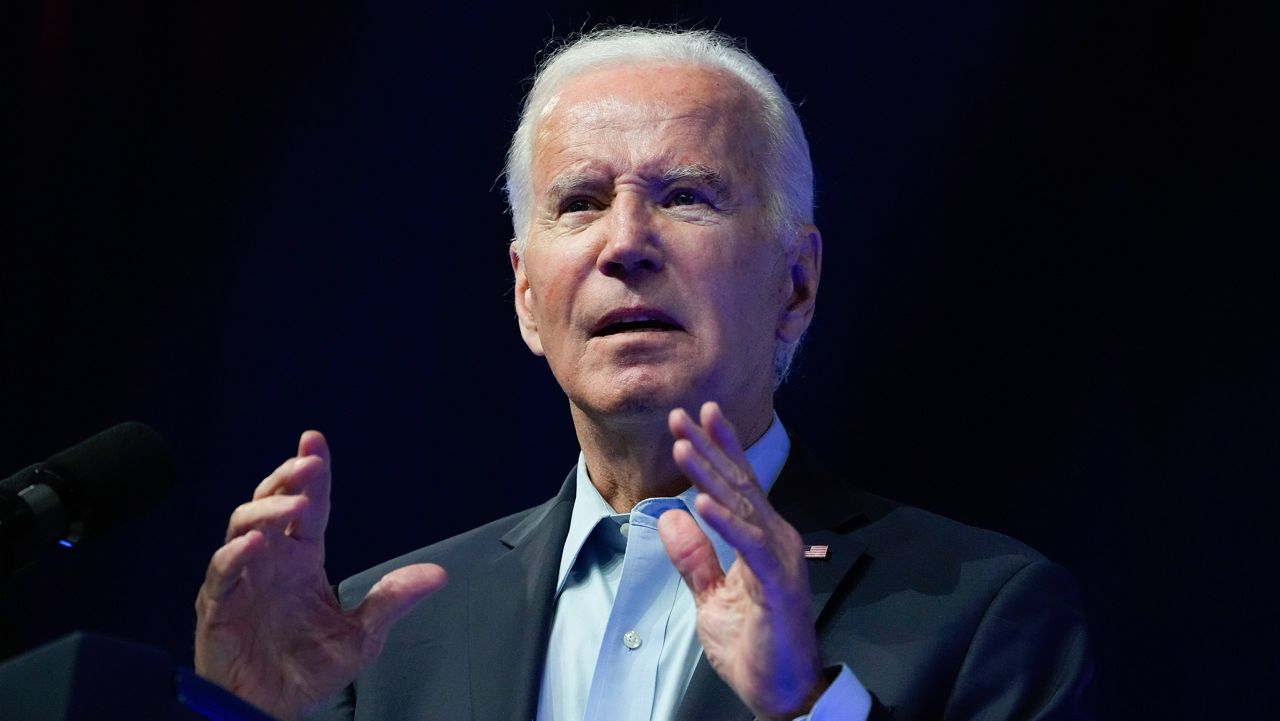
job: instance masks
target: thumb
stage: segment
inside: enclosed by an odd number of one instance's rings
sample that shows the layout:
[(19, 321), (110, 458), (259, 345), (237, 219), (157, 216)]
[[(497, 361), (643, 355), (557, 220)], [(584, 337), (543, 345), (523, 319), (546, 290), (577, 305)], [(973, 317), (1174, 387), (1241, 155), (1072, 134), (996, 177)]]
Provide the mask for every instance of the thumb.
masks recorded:
[(393, 624), (406, 615), (421, 601), (447, 584), (447, 574), (441, 566), (434, 564), (414, 564), (390, 572), (381, 578), (370, 590), (363, 601), (352, 612), (353, 619), (364, 629), (366, 635), (365, 652), (370, 662), (376, 657), (388, 632)]
[(672, 510), (664, 513), (658, 518), (658, 530), (665, 549), (672, 562), (690, 589), (696, 603), (700, 604), (703, 595), (717, 586), (724, 576), (713, 547), (705, 534), (686, 510)]

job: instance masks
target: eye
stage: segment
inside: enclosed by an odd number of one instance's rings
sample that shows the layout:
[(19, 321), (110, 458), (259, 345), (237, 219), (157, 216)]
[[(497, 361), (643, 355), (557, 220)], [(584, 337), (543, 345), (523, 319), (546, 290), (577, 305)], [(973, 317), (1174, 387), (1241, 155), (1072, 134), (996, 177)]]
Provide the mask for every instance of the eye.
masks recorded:
[(591, 199), (583, 197), (577, 197), (570, 199), (564, 203), (561, 210), (562, 214), (585, 212), (594, 209), (594, 204)]
[(698, 204), (704, 202), (702, 198), (695, 192), (688, 190), (676, 190), (668, 196), (664, 206), (669, 207), (687, 206)]

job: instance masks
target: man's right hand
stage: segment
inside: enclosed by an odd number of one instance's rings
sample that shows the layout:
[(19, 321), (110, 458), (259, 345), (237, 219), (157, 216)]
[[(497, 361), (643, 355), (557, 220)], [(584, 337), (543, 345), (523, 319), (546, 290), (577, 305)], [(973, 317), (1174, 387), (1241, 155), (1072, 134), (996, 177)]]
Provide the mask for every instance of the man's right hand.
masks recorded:
[(214, 554), (196, 601), (197, 618), (195, 671), (280, 719), (294, 719), (337, 692), (378, 656), (391, 625), (448, 581), (444, 570), (436, 564), (416, 564), (390, 572), (374, 585), (360, 605), (343, 612), (325, 574), (323, 537), (329, 515), (330, 455), (324, 437), (314, 430), (301, 435), (297, 456), (286, 461), (258, 486), (251, 501), (237, 508), (231, 517), (224, 545)]

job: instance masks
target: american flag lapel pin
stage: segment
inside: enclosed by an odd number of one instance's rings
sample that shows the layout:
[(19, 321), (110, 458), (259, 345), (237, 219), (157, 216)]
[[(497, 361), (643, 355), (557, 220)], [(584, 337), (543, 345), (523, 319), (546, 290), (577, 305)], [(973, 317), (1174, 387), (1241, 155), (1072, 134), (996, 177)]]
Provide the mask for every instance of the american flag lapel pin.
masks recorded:
[(805, 545), (804, 558), (809, 559), (825, 559), (828, 554), (828, 545)]

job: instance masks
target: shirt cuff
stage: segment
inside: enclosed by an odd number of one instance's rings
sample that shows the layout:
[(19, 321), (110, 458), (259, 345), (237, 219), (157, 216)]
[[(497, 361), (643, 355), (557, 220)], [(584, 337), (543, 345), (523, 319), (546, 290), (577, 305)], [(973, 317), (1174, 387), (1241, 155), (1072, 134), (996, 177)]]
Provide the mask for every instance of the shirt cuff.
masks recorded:
[(870, 694), (862, 685), (847, 665), (841, 663), (839, 673), (823, 693), (808, 714), (797, 717), (794, 721), (866, 721), (869, 715), (872, 703)]

